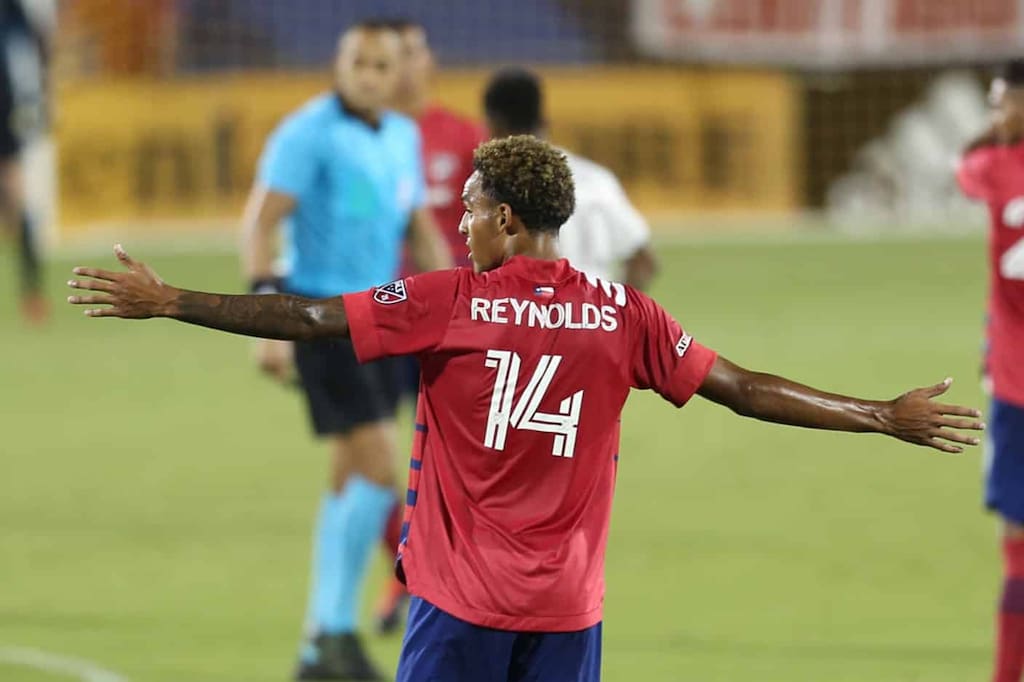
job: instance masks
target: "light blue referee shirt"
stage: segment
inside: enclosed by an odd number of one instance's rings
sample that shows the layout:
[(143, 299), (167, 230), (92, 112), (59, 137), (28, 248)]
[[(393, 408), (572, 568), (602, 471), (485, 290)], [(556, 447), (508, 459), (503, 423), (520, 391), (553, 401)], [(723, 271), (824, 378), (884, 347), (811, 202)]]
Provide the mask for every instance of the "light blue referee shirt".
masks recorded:
[(425, 203), (425, 189), (418, 129), (411, 119), (393, 112), (383, 112), (376, 130), (345, 109), (336, 94), (325, 94), (313, 99), (285, 119), (269, 137), (259, 164), (258, 177), (269, 189), (295, 197), (297, 204), (286, 225), (284, 258), (286, 290), (311, 297), (326, 297), (362, 290), (397, 278), (403, 242), (412, 212)]

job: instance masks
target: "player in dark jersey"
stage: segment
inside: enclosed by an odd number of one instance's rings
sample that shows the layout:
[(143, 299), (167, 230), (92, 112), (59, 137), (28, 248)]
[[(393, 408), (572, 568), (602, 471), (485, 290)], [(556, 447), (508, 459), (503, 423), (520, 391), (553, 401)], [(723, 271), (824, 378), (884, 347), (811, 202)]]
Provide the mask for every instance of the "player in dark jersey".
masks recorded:
[(680, 407), (697, 393), (740, 414), (767, 421), (819, 429), (880, 433), (952, 454), (979, 440), (961, 431), (983, 429), (978, 410), (936, 402), (951, 380), (881, 402), (826, 393), (773, 375), (745, 370), (700, 344), (651, 298), (627, 286), (587, 277), (558, 256), (558, 231), (575, 207), (572, 177), (564, 155), (536, 137), (515, 136), (482, 144), (474, 156), (474, 172), (464, 187), (462, 230), (474, 267), (416, 275), (362, 292), (320, 301), (285, 295), (235, 296), (186, 291), (165, 284), (151, 269), (114, 247), (126, 272), (77, 267), (70, 287), (93, 291), (68, 298), (93, 317), (164, 317), (241, 334), (286, 339), (350, 337), (361, 360), (415, 352), (423, 365), (405, 522), (396, 570), (414, 595), (398, 673), (400, 682), (594, 681), (599, 680), (604, 558), (619, 446), (619, 417), (631, 388), (650, 388)]
[(1004, 582), (997, 623), (997, 640), (994, 682), (1020, 682), (1024, 668), (1024, 59), (1008, 63), (1003, 74), (992, 82), (991, 96), (995, 119), (990, 129), (966, 149), (956, 175), (964, 194), (987, 204), (990, 215), (989, 252), (990, 266), (985, 373), (992, 392), (991, 425), (987, 440), (986, 504), (1003, 520)]
[(24, 145), (44, 129), (46, 114), (45, 60), (52, 18), (39, 11), (31, 12), (22, 0), (0, 0), (0, 213), (17, 240), (20, 272), (21, 308), (23, 317), (29, 322), (39, 323), (47, 319), (48, 307), (43, 294), (41, 264), (35, 222), (26, 205), (25, 180), (21, 156)]

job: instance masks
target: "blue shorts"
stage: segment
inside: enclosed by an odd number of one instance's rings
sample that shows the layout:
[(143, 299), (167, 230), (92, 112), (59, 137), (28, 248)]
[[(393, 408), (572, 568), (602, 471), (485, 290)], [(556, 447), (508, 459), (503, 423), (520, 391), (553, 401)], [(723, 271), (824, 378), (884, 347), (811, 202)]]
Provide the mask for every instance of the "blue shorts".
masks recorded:
[(986, 440), (986, 505), (1009, 521), (1024, 525), (1024, 408), (993, 398), (987, 423)]
[(576, 632), (552, 633), (514, 632), (480, 627), (454, 617), (425, 600), (413, 596), (411, 601), (406, 632), (398, 667), (397, 682), (598, 682), (600, 678), (601, 644), (601, 624)]

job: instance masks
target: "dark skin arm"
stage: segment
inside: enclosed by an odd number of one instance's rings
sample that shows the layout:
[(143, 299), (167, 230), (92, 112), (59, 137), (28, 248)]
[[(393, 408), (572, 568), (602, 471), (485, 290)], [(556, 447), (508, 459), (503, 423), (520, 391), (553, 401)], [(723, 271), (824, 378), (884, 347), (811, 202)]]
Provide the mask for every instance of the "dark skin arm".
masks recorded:
[(643, 245), (624, 262), (624, 283), (641, 291), (646, 291), (649, 287), (652, 280), (657, 272), (658, 264), (653, 252), (648, 245)]
[(882, 433), (913, 444), (931, 447), (949, 453), (961, 453), (964, 445), (978, 445), (979, 439), (952, 429), (981, 430), (985, 425), (979, 421), (981, 414), (977, 409), (937, 403), (933, 399), (946, 392), (951, 384), (951, 378), (931, 387), (912, 390), (890, 401), (871, 401), (823, 392), (774, 375), (746, 370), (719, 356), (698, 392), (701, 396), (731, 409), (738, 414), (764, 421), (816, 429), (864, 433)]
[[(770, 374), (748, 371), (719, 356), (697, 393), (742, 415), (765, 421), (826, 430), (881, 433), (911, 443), (954, 453), (962, 452), (964, 445), (978, 445), (978, 439), (955, 430), (981, 430), (980, 412), (972, 408), (936, 403), (934, 399), (949, 389), (950, 379), (935, 386), (913, 390), (889, 401), (872, 401), (827, 393)], [(69, 296), (70, 304), (110, 307), (86, 309), (86, 316), (140, 319), (164, 316), (189, 323), (244, 335), (293, 340), (348, 336), (349, 328), (342, 298), (315, 300), (285, 295), (223, 295), (181, 290), (166, 284), (147, 265), (134, 261), (118, 245), (114, 252), (127, 271), (115, 272), (91, 268), (75, 268), (75, 274), (89, 278), (68, 281), (70, 287), (99, 293)]]
[(131, 319), (165, 317), (196, 325), (243, 335), (282, 340), (304, 340), (348, 336), (349, 330), (342, 298), (312, 299), (282, 294), (260, 295), (229, 295), (183, 290), (168, 285), (148, 266), (129, 257), (119, 245), (114, 252), (127, 271), (117, 272), (85, 267), (74, 268), (74, 274), (90, 278), (68, 281), (72, 288), (101, 293), (69, 296), (69, 303), (80, 305), (107, 305), (111, 307), (86, 309), (85, 314), (91, 317), (117, 317)]

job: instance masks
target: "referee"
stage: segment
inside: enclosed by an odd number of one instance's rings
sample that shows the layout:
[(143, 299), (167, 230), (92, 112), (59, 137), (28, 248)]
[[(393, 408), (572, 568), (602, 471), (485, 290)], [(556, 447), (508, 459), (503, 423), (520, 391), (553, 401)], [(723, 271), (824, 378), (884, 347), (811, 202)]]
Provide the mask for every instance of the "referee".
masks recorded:
[[(420, 270), (449, 267), (448, 251), (427, 209), (418, 130), (413, 120), (384, 108), (392, 99), (401, 75), (401, 36), (386, 22), (367, 21), (352, 26), (340, 37), (335, 64), (335, 91), (318, 96), (287, 117), (267, 140), (245, 216), (244, 266), (254, 292), (285, 291), (317, 299), (362, 290), (397, 279), (404, 243)], [(301, 654), (297, 679), (381, 679), (356, 636), (356, 617), (365, 568), (396, 500), (395, 449), (396, 367), (391, 359), (360, 365), (347, 338), (291, 344), (263, 340), (257, 351), (262, 370), (283, 381), (289, 380), (293, 355), (316, 434), (329, 441), (331, 454), (330, 486), (321, 503), (315, 538), (313, 575), (307, 622), (309, 639)], [(280, 223), (284, 222), (284, 276), (279, 280), (273, 271), (274, 247)], [(401, 283), (392, 286), (397, 297), (401, 294)]]

